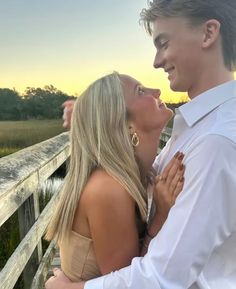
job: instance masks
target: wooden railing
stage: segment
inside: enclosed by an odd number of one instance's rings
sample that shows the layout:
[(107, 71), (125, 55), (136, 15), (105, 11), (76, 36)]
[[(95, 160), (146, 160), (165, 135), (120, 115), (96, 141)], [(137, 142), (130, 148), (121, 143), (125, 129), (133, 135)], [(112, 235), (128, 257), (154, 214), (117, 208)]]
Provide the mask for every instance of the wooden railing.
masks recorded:
[[(42, 250), (42, 237), (44, 233), (59, 197), (59, 192), (55, 193), (48, 204), (40, 214), (39, 207), (39, 196), (38, 192), (41, 184), (52, 175), (62, 163), (66, 161), (69, 156), (69, 142), (67, 133), (64, 133), (51, 139), (20, 151), (4, 158), (0, 159), (0, 227), (12, 216), (15, 211), (18, 211), (18, 216), (21, 242), (10, 257), (0, 273), (0, 279), (1, 289), (12, 289), (15, 285), (19, 277), (23, 271), (24, 281), (24, 289), (38, 289), (42, 288), (55, 252), (55, 245), (52, 241), (43, 257)], [(161, 147), (170, 138), (170, 131), (164, 131), (161, 137)], [(28, 262), (35, 254), (37, 262)], [(37, 271), (34, 269), (36, 264)], [(34, 277), (32, 282), (32, 275)]]
[[(50, 201), (41, 213), (39, 210), (39, 197), (38, 190), (41, 184), (52, 175), (52, 173), (69, 157), (69, 146), (68, 135), (65, 133), (54, 138), (25, 149), (6, 157), (0, 159), (0, 227), (12, 216), (15, 211), (18, 211), (18, 216), (21, 242), (9, 259), (0, 273), (0, 284), (1, 289), (12, 289), (23, 271), (24, 278), (24, 289), (33, 288), (31, 289), (41, 288), (49, 266), (49, 260), (52, 255), (55, 245), (51, 243), (43, 259), (42, 252), (42, 244), (41, 240), (58, 198), (58, 193), (54, 194)], [(28, 261), (32, 255), (36, 255), (37, 261), (33, 262), (38, 266), (38, 270), (33, 281), (32, 278), (33, 266)]]

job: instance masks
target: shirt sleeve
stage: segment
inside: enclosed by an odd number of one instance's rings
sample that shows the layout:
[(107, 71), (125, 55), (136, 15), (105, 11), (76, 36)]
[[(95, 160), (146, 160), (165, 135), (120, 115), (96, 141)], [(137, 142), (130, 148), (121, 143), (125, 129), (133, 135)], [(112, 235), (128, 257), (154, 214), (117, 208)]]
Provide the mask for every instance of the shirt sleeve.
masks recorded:
[(104, 276), (90, 280), (85, 283), (84, 289), (101, 289), (103, 288)]
[(134, 258), (130, 266), (109, 274), (94, 283), (98, 285), (94, 287), (84, 287), (88, 289), (147, 289), (151, 288), (160, 289), (188, 289), (197, 279), (214, 250), (224, 242), (236, 228), (236, 221), (235, 210), (236, 196), (235, 191), (236, 183), (236, 179), (234, 175), (236, 171), (236, 144), (223, 136), (212, 135), (195, 141), (185, 153), (185, 163), (186, 167), (185, 176), (185, 182), (183, 190), (177, 199), (175, 204), (170, 211), (168, 218), (158, 235), (150, 242), (148, 253), (142, 258)]

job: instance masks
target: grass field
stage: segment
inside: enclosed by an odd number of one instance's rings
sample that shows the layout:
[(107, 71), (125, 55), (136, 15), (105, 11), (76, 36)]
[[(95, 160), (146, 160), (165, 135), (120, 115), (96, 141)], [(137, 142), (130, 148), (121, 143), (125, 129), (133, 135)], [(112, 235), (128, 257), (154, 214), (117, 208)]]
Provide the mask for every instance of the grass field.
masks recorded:
[(16, 121), (0, 121), (0, 157), (2, 157), (10, 154), (25, 147), (29, 146), (47, 139), (59, 134), (65, 130), (62, 127), (62, 120), (58, 119), (54, 120), (38, 120)]

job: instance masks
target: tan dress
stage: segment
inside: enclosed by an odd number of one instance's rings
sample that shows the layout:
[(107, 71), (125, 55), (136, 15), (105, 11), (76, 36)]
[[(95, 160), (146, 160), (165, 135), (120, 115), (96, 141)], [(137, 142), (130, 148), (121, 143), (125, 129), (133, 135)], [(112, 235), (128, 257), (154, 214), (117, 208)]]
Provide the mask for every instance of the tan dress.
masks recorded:
[(97, 264), (97, 263), (94, 251), (93, 243), (92, 239), (88, 238), (77, 233), (72, 230), (68, 243), (60, 243), (60, 249), (61, 267), (66, 276), (73, 281), (77, 281), (88, 280), (96, 277), (101, 276), (101, 273)]
[[(73, 281), (84, 281), (98, 277), (102, 275), (100, 271), (96, 260), (93, 243), (92, 239), (81, 235), (75, 231), (71, 231), (71, 234), (67, 243), (63, 242), (60, 244), (60, 248), (61, 268), (68, 278)], [(145, 231), (145, 224), (141, 219), (139, 215), (138, 208), (136, 207), (137, 216), (136, 220), (136, 224), (139, 232), (140, 242), (140, 246), (142, 246), (143, 239)]]

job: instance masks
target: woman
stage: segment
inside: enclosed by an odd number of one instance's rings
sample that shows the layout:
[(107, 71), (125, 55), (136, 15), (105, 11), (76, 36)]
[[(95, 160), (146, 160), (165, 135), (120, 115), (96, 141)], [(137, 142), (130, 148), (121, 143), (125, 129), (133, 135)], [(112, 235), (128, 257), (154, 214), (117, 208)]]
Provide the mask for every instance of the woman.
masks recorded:
[[(151, 168), (156, 155), (160, 134), (168, 121), (172, 116), (172, 112), (159, 100), (160, 90), (144, 88), (139, 82), (129, 76), (119, 74), (115, 72), (96, 81), (77, 99), (73, 111), (71, 133), (71, 152), (70, 165), (61, 197), (57, 210), (49, 226), (46, 237), (48, 239), (56, 238), (60, 246), (61, 264), (63, 272), (73, 281), (87, 280), (129, 265), (133, 257), (140, 255), (140, 239), (144, 236), (148, 217), (148, 202), (147, 189), (151, 181)], [(154, 197), (157, 207), (157, 212), (160, 216), (160, 228), (167, 215), (170, 207), (174, 202), (183, 185), (183, 166), (180, 162), (183, 156), (179, 153), (179, 158), (174, 158), (164, 172), (165, 177), (160, 181)], [(150, 238), (146, 237), (141, 253), (144, 254)], [(158, 202), (162, 204), (158, 207)]]

